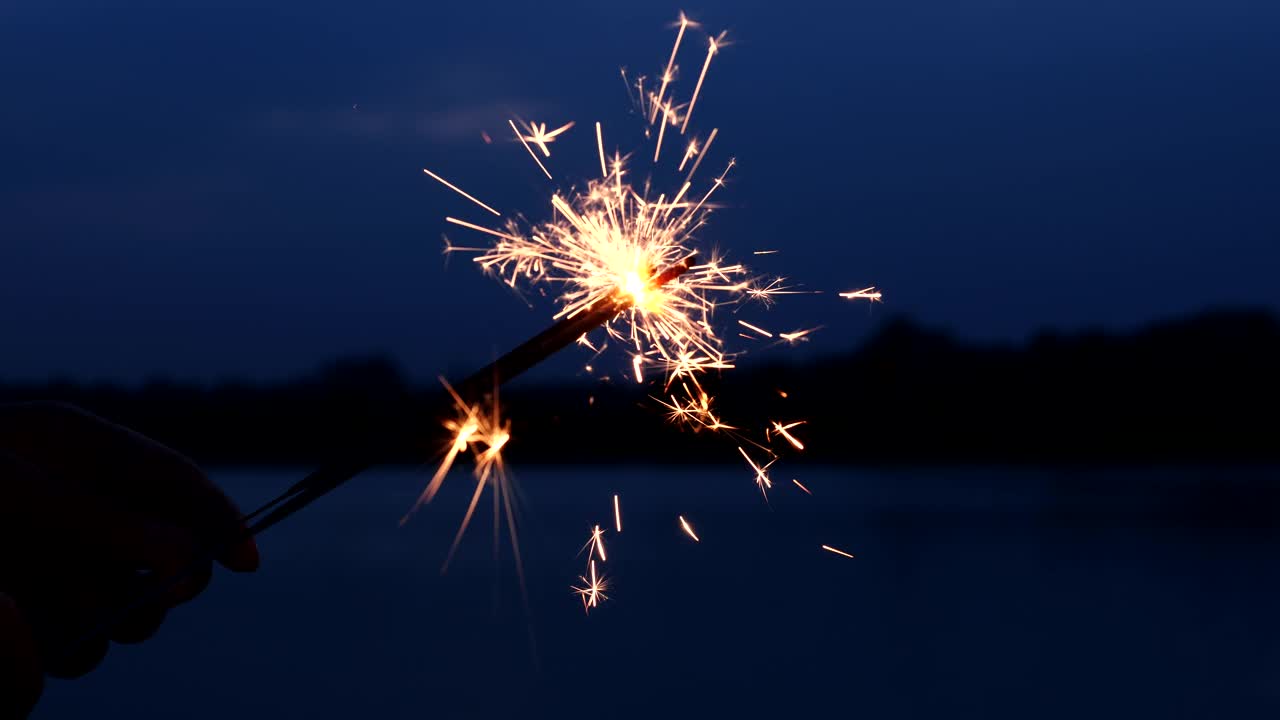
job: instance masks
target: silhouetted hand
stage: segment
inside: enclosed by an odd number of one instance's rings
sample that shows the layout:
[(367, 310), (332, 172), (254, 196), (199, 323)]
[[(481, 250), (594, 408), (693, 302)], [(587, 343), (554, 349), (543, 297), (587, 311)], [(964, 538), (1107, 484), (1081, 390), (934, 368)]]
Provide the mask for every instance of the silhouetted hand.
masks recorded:
[[(0, 406), (0, 718), (25, 717), (40, 695), (44, 675), (75, 678), (93, 669), (105, 657), (109, 641), (137, 643), (153, 635), (169, 608), (195, 597), (207, 584), (211, 575), (210, 552), (226, 568), (245, 572), (257, 569), (259, 558), (253, 539), (236, 540), (242, 527), (240, 511), (189, 459), (142, 436), (67, 405), (41, 403)], [(135, 607), (138, 597), (150, 599)]]

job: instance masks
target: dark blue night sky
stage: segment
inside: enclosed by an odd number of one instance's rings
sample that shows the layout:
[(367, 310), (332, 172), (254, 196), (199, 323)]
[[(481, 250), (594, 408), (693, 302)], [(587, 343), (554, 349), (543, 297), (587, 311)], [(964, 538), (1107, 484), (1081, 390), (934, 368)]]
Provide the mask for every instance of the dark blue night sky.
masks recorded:
[[(539, 218), (548, 188), (518, 144), (480, 142), (514, 113), (549, 122), (580, 121), (554, 158), (566, 180), (591, 172), (590, 121), (621, 129), (631, 122), (618, 67), (654, 72), (666, 59), (678, 6), (659, 3), (337, 3), (69, 2), (0, 3), (0, 373), (11, 379), (74, 378), (136, 381), (158, 373), (180, 378), (284, 378), (342, 354), (389, 352), (419, 379), (475, 366), (547, 322), (549, 305), (530, 308), (464, 262), (442, 259), (443, 216), (467, 207), (420, 172), (432, 166), (488, 200)], [(777, 327), (825, 326), (803, 353), (849, 349), (892, 312), (980, 339), (1019, 340), (1042, 328), (1123, 328), (1212, 305), (1280, 306), (1280, 5), (1259, 1), (908, 0), (888, 2), (705, 2), (682, 9), (735, 40), (713, 66), (696, 119), (721, 128), (719, 150), (741, 164), (703, 241), (749, 259), (754, 248), (782, 249), (759, 265), (829, 294), (788, 299), (764, 318)], [(830, 292), (872, 284), (883, 287), (888, 300), (873, 308), (838, 300)]]

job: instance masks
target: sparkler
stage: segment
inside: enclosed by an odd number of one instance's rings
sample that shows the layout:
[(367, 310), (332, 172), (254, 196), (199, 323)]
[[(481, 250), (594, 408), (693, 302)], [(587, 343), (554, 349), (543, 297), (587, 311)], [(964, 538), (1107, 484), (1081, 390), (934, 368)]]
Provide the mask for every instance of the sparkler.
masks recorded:
[[(520, 284), (556, 288), (559, 309), (551, 326), (452, 388), (446, 383), (455, 414), (443, 424), (451, 435), (444, 459), (413, 509), (433, 499), (456, 459), (469, 449), (475, 457), (477, 486), (449, 553), (452, 558), (486, 485), (495, 484), (505, 496), (514, 546), (515, 542), (502, 451), (510, 438), (509, 425), (498, 416), (497, 387), (574, 342), (592, 347), (586, 335), (599, 328), (630, 348), (636, 381), (644, 382), (643, 366), (660, 367), (670, 420), (695, 428), (736, 433), (712, 411), (712, 399), (698, 379), (705, 372), (735, 367), (711, 321), (715, 308), (749, 299), (769, 302), (775, 295), (792, 294), (781, 277), (766, 282), (750, 275), (746, 267), (712, 254), (699, 263), (694, 237), (716, 206), (710, 202), (736, 164), (732, 158), (704, 188), (694, 189), (697, 173), (719, 133), (714, 127), (704, 142), (691, 138), (678, 162), (678, 173), (693, 159), (692, 167), (673, 193), (652, 194), (649, 180), (638, 188), (625, 180), (628, 159), (618, 152), (606, 156), (603, 125), (595, 122), (595, 138), (601, 173), (581, 190), (551, 194), (551, 220), (527, 227), (511, 216), (498, 228), (448, 216), (445, 222), (498, 239), (490, 248), (448, 247), (448, 251), (476, 251), (475, 263), (513, 287)], [(383, 460), (416, 446), (422, 434), (393, 427), (318, 469), (244, 518), (247, 536), (261, 533)], [(681, 105), (666, 95), (675, 79), (677, 54), (687, 30), (698, 26), (681, 14), (677, 36), (657, 91), (646, 91), (644, 76), (636, 78), (634, 100), (650, 126), (659, 124), (653, 160), (657, 165), (668, 125), (685, 135), (714, 57), (725, 45), (725, 34), (708, 37), (706, 55), (689, 101)], [(508, 121), (512, 132), (549, 181), (554, 178), (542, 160), (551, 158), (550, 145), (574, 127), (574, 121), (549, 130), (547, 123)], [(597, 573), (595, 555), (604, 563), (603, 530), (595, 524), (590, 542), (592, 549), (582, 587), (573, 586), (588, 611), (605, 599), (606, 579)], [(778, 456), (766, 446), (746, 440), (772, 457), (761, 466), (739, 445), (762, 493), (773, 487), (767, 472)], [(493, 216), (504, 218), (500, 211), (425, 167), (425, 174)], [(841, 298), (879, 300), (882, 293), (872, 287), (840, 293)], [(801, 423), (773, 423), (775, 431), (800, 451), (804, 445), (787, 431)], [(781, 340), (794, 345), (812, 329), (779, 334)], [(679, 515), (680, 528), (696, 542), (701, 541), (687, 520)], [(768, 339), (771, 332), (741, 320), (740, 325)], [(614, 495), (615, 528), (622, 531), (619, 497)], [(824, 545), (825, 550), (848, 557), (849, 553)], [(186, 571), (173, 579), (175, 583), (189, 576)]]
[[(664, 192), (654, 190), (652, 174), (639, 184), (630, 179), (629, 155), (606, 151), (605, 126), (595, 121), (594, 143), (601, 173), (577, 187), (550, 192), (548, 220), (530, 223), (520, 215), (505, 215), (430, 169), (423, 172), (499, 221), (495, 224), (449, 216), (446, 223), (487, 237), (492, 244), (479, 247), (447, 245), (446, 252), (471, 252), (480, 268), (516, 290), (550, 290), (556, 301), (555, 324), (452, 389), (454, 416), (445, 426), (452, 435), (442, 462), (414, 508), (432, 500), (455, 460), (469, 449), (475, 457), (477, 485), (454, 544), (454, 550), (487, 483), (502, 485), (501, 449), (510, 437), (497, 415), (496, 398), (487, 415), (476, 403), (491, 389), (574, 341), (601, 353), (587, 336), (598, 327), (628, 350), (636, 383), (660, 382), (669, 419), (692, 428), (729, 434), (750, 466), (763, 495), (773, 486), (767, 471), (779, 456), (766, 444), (775, 433), (798, 451), (805, 447), (789, 430), (804, 422), (774, 423), (762, 443), (747, 438), (719, 417), (701, 379), (709, 371), (733, 368), (734, 362), (712, 320), (717, 308), (753, 300), (768, 303), (777, 295), (794, 293), (783, 278), (763, 279), (717, 254), (698, 255), (696, 235), (717, 205), (711, 201), (737, 163), (731, 157), (708, 182), (697, 175), (719, 132), (715, 127), (703, 142), (691, 136), (678, 159), (665, 161), (682, 174), (692, 159), (688, 173)], [(681, 14), (673, 47), (659, 82), (646, 87), (643, 75), (626, 84), (655, 145), (652, 155), (655, 172), (663, 160), (662, 148), (668, 129), (685, 136), (713, 60), (725, 46), (725, 34), (707, 36), (706, 54), (687, 103), (674, 99), (678, 55), (687, 32), (698, 25)], [(256, 533), (368, 466), (364, 458), (319, 471), (295, 487), (296, 496), (274, 501), (250, 516)], [(575, 121), (550, 129), (548, 123), (508, 120), (513, 135), (548, 180), (552, 180), (550, 144), (567, 139)], [(584, 599), (588, 607), (596, 607), (602, 595), (592, 559)], [(596, 525), (590, 544), (601, 562), (605, 561), (602, 530)], [(813, 330), (779, 333), (777, 343), (797, 344)], [(737, 322), (757, 338), (774, 339), (774, 333), (741, 319)], [(869, 288), (843, 293), (840, 297), (879, 300), (880, 292)], [(769, 459), (757, 462), (743, 445), (768, 453)], [(620, 507), (614, 496), (615, 526), (621, 531)], [(697, 541), (690, 525), (681, 517), (682, 528)]]

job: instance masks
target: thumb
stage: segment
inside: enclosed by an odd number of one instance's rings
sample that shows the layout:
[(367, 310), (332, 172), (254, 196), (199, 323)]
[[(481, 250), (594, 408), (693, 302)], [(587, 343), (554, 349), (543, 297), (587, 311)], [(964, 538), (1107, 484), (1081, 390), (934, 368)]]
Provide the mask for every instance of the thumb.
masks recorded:
[(30, 626), (25, 622), (17, 605), (9, 596), (0, 592), (0, 720), (5, 720), (25, 718), (33, 708), (41, 693), (43, 685), (43, 676)]

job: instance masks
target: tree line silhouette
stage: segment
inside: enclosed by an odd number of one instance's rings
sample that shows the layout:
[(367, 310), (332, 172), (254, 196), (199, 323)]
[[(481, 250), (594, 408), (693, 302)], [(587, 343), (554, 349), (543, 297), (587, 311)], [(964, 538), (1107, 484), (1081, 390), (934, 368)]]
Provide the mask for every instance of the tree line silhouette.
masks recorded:
[[(1265, 310), (1213, 311), (1156, 324), (1132, 333), (1041, 333), (1022, 346), (967, 343), (902, 318), (890, 320), (857, 351), (802, 363), (751, 365), (706, 380), (724, 420), (760, 436), (770, 421), (808, 421), (792, 431), (805, 445), (805, 461), (846, 464), (1264, 462), (1280, 459), (1275, 417), (1280, 407), (1280, 322)], [(440, 447), (439, 421), (447, 405), (441, 388), (414, 386), (390, 359), (368, 357), (339, 360), (304, 378), (279, 384), (226, 383), (207, 385), (159, 381), (128, 387), (60, 381), (38, 384), (0, 383), (0, 401), (55, 400), (70, 402), (135, 428), (210, 464), (315, 464), (335, 450), (385, 428), (423, 427), (421, 445), (387, 461), (427, 462)], [(646, 462), (741, 462), (730, 442), (706, 442), (707, 433), (680, 431), (664, 421), (660, 387), (582, 382), (550, 386), (520, 386), (502, 391), (503, 405), (514, 426), (507, 456), (520, 463)]]

